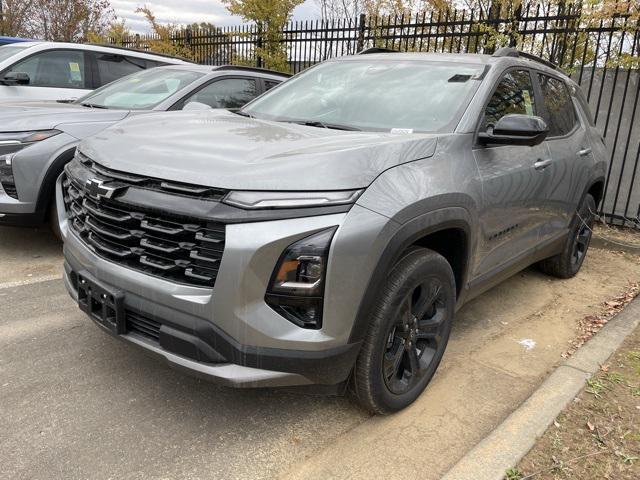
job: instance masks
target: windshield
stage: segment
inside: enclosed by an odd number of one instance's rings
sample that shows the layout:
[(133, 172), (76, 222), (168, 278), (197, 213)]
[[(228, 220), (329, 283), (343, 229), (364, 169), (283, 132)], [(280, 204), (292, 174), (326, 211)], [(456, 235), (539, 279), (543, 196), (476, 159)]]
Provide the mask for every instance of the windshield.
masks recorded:
[(0, 46), (0, 63), (8, 59), (16, 54), (21, 52), (29, 46), (21, 46), (10, 45), (6, 46)]
[(302, 123), (323, 127), (381, 131), (402, 130), (408, 132), (435, 132), (450, 128), (452, 123), (466, 105), (480, 83), (477, 79), (484, 70), (483, 66), (457, 63), (385, 60), (366, 61), (359, 59), (355, 61), (328, 62), (319, 65), (283, 84), (276, 89), (248, 105), (242, 113), (264, 119)]
[(162, 68), (145, 70), (120, 79), (105, 86), (79, 99), (74, 103), (99, 108), (108, 108), (134, 110), (144, 110), (153, 108), (170, 96), (202, 77), (205, 73), (177, 69)]

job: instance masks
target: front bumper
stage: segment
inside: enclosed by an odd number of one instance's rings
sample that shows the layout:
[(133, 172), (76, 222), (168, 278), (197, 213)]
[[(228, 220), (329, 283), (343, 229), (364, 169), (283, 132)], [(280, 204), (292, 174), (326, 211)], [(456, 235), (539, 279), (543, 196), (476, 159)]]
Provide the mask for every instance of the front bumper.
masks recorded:
[(29, 226), (35, 226), (41, 223), (43, 219), (42, 215), (36, 212), (36, 206), (35, 202), (22, 202), (5, 193), (0, 183), (0, 225)]
[[(359, 351), (360, 343), (348, 343), (368, 277), (387, 239), (388, 219), (356, 205), (348, 213), (262, 222), (227, 224), (225, 247), (215, 285), (211, 288), (184, 285), (136, 271), (103, 258), (95, 253), (68, 227), (59, 178), (57, 199), (61, 231), (64, 238), (65, 284), (71, 295), (77, 300), (77, 274), (89, 275), (101, 284), (123, 293), (127, 322), (135, 318), (155, 329), (152, 336), (142, 334), (135, 328), (129, 328), (119, 337), (163, 358), (172, 365), (223, 384), (238, 387), (313, 385), (337, 385), (347, 380)], [(264, 295), (273, 270), (281, 254), (288, 245), (317, 231), (339, 225), (331, 247), (326, 284), (323, 326), (319, 331), (301, 328), (279, 315), (264, 302)]]

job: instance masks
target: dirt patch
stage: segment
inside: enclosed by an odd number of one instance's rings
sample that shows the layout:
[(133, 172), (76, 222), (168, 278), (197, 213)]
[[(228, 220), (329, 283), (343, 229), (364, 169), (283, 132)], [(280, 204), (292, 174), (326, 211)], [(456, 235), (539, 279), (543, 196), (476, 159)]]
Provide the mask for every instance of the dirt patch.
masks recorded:
[[(562, 355), (582, 333), (580, 323), (585, 317), (605, 310), (604, 303), (616, 298), (628, 290), (629, 285), (640, 281), (640, 258), (633, 255), (591, 248), (582, 269), (576, 277), (566, 280), (552, 279), (532, 267), (518, 274), (467, 304), (457, 313), (450, 342), (441, 365), (432, 383), (410, 408), (389, 417), (374, 417), (328, 443), (324, 449), (317, 451), (282, 474), (282, 478), (311, 480), (328, 478), (343, 479), (369, 479), (373, 470), (377, 477), (437, 479), (520, 405), (563, 360)], [(409, 453), (399, 459), (397, 445), (419, 445), (420, 456)]]
[(506, 477), (510, 480), (539, 479), (621, 480), (625, 479), (634, 480), (640, 478), (640, 327), (625, 342), (608, 364), (603, 365), (599, 373), (587, 381), (585, 388), (569, 407), (560, 415), (516, 469), (509, 470)]

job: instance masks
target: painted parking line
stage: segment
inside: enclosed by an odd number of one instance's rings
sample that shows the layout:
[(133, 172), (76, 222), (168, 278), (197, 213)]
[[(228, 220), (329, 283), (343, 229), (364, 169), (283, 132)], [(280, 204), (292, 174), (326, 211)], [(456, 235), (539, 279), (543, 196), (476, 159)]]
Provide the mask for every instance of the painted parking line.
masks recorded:
[(37, 283), (49, 281), (54, 280), (62, 279), (62, 274), (52, 274), (52, 275), (28, 277), (28, 278), (22, 280), (9, 282), (0, 283), (0, 290), (22, 286)]

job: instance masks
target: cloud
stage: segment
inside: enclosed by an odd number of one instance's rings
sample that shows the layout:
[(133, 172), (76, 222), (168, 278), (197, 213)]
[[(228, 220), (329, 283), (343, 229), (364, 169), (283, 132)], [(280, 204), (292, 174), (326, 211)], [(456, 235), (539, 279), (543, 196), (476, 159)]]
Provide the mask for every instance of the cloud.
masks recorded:
[[(149, 32), (149, 26), (141, 14), (134, 12), (137, 8), (146, 5), (152, 10), (160, 23), (168, 23), (187, 24), (203, 22), (209, 22), (218, 26), (237, 25), (243, 23), (241, 18), (230, 14), (219, 0), (167, 0), (148, 2), (132, 0), (111, 0), (111, 4), (119, 18), (125, 19), (129, 28), (136, 33), (145, 33)], [(298, 20), (313, 19), (317, 18), (318, 10), (315, 0), (308, 0), (294, 10), (294, 19)]]

